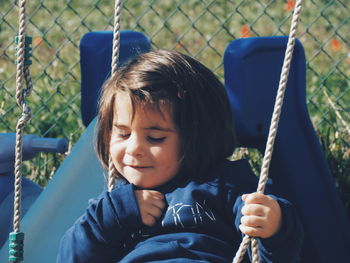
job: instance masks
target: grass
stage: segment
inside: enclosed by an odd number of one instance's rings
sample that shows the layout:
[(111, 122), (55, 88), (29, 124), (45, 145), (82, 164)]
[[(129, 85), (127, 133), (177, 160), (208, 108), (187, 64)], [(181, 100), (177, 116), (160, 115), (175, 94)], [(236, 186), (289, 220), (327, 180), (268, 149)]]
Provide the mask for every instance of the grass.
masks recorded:
[[(79, 0), (55, 1), (32, 0), (27, 3), (28, 23), (28, 35), (33, 36), (33, 64), (31, 68), (34, 84), (34, 90), (29, 102), (34, 116), (25, 132), (47, 137), (64, 137), (71, 139), (71, 144), (75, 143), (84, 129), (80, 114), (80, 87), (79, 42), (84, 33), (94, 30), (111, 30), (113, 19), (113, 4), (107, 0), (77, 1)], [(247, 0), (243, 1), (210, 0), (179, 0), (149, 1), (129, 0), (124, 2), (121, 17), (121, 28), (136, 30), (144, 33), (150, 38), (154, 48), (174, 49), (194, 56), (215, 72), (223, 80), (222, 56), (228, 43), (236, 38), (250, 36), (287, 35), (291, 18), (290, 1)], [(345, 1), (305, 0), (300, 25), (297, 34), (304, 46), (307, 59), (307, 99), (309, 112), (322, 142), (326, 156), (345, 204), (350, 211), (349, 197), (346, 193), (349, 182), (349, 162), (346, 154), (350, 146), (346, 129), (324, 94), (325, 90), (345, 122), (349, 126), (350, 76), (350, 51), (349, 47), (350, 5)], [(17, 31), (18, 18), (17, 9), (12, 1), (0, 1), (0, 132), (13, 132), (16, 121), (20, 113), (14, 99), (15, 73), (13, 39)], [(26, 173), (34, 180), (44, 186), (65, 157), (51, 154), (41, 154), (26, 166)], [(259, 169), (259, 159), (255, 153), (251, 153), (253, 166)]]
[[(344, 205), (347, 209), (346, 210), (348, 218), (350, 218), (350, 146), (350, 134), (330, 130), (325, 134), (321, 134), (320, 137), (323, 150), (332, 174), (334, 178), (337, 189)], [(330, 135), (333, 131), (335, 135)]]

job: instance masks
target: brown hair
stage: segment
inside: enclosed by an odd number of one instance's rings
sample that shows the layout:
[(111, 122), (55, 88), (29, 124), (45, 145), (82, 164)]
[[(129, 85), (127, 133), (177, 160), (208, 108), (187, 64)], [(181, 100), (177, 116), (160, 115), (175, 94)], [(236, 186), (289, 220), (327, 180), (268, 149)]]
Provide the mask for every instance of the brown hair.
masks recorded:
[(220, 161), (233, 153), (235, 146), (235, 139), (232, 115), (227, 96), (223, 85), (209, 69), (196, 60), (186, 55), (173, 51), (159, 50), (139, 55), (128, 62), (116, 72), (114, 76), (105, 83), (99, 103), (97, 146), (98, 155), (105, 169), (108, 169), (109, 151), (109, 145), (111, 136), (113, 116), (115, 110), (116, 96), (117, 92), (128, 92), (133, 105), (150, 105), (160, 110), (160, 105), (165, 103), (170, 105), (175, 124), (179, 132), (183, 157), (181, 171), (192, 177), (202, 177), (213, 168)]

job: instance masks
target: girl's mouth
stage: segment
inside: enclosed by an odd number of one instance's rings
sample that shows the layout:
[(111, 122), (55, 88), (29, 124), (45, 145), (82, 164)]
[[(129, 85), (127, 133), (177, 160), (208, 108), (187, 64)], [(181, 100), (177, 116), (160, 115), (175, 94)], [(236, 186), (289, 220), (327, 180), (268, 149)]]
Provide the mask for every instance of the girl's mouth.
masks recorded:
[(138, 169), (151, 168), (151, 166), (142, 166), (130, 165), (126, 165), (134, 169)]

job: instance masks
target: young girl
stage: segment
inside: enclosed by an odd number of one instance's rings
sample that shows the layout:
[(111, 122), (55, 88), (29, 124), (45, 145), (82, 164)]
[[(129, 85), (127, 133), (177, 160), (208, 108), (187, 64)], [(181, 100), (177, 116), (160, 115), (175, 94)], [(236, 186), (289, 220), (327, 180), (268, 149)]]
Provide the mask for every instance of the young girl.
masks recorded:
[(210, 70), (191, 57), (171, 51), (156, 51), (140, 55), (127, 63), (105, 85), (100, 102), (97, 143), (98, 156), (107, 170), (110, 156), (118, 179), (114, 190), (104, 193), (89, 206), (84, 214), (66, 233), (61, 242), (57, 263), (78, 262), (231, 262), (241, 241), (242, 233), (259, 238), (260, 253), (263, 262), (295, 262), (300, 250), (303, 235), (301, 225), (290, 203), (283, 199), (268, 195), (253, 193), (257, 185), (257, 180), (246, 160), (232, 162), (225, 159), (234, 152), (236, 140), (234, 136), (230, 106), (223, 86)]

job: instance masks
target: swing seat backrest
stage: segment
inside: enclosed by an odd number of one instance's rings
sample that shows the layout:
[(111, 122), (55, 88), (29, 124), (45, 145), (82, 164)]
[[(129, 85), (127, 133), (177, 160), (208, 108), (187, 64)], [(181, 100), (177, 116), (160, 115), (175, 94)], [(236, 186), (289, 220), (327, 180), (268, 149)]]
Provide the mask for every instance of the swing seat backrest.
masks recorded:
[[(107, 80), (110, 75), (111, 69), (113, 33), (112, 31), (97, 31), (85, 34), (81, 40), (80, 47), (81, 80), (81, 112), (84, 125), (87, 126), (97, 114), (98, 100), (103, 83)], [(118, 65), (121, 65), (129, 59), (137, 54), (146, 52), (151, 49), (150, 41), (141, 33), (133, 31), (122, 30), (120, 33), (120, 49)]]
[[(305, 236), (301, 258), (301, 262), (346, 262), (350, 257), (350, 225), (339, 197), (320, 145), (309, 116), (306, 105), (306, 62), (303, 48), (301, 43), (297, 40), (294, 52), (279, 127), (277, 133), (270, 170), (270, 176), (272, 183), (272, 193), (290, 200), (295, 205), (304, 226)], [(234, 117), (236, 130), (240, 146), (245, 147), (258, 148), (263, 154), (267, 138), (286, 47), (288, 39), (287, 37), (260, 37), (256, 38), (237, 39), (229, 44), (224, 54), (225, 83)]]
[[(9, 233), (13, 231), (13, 210), (14, 188), (14, 181), (15, 179), (13, 174), (9, 174), (3, 175), (0, 174), (0, 189), (1, 187), (0, 196), (0, 220), (1, 224), (0, 231), (0, 249), (8, 238)], [(27, 178), (22, 178), (21, 186), (22, 190), (21, 195), (21, 217), (23, 217), (40, 194), (42, 192), (42, 188), (38, 185)]]

